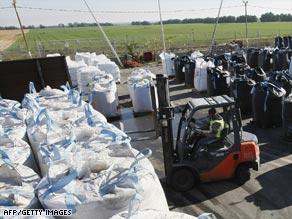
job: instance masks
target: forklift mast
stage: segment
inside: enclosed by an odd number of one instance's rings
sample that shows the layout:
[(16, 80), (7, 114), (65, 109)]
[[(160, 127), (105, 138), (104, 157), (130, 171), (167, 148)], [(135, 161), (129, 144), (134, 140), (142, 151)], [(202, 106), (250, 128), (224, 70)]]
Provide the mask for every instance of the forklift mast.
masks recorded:
[(160, 125), (160, 130), (162, 141), (163, 155), (164, 159), (164, 163), (165, 173), (166, 179), (168, 179), (171, 173), (174, 159), (174, 153), (173, 134), (172, 121), (174, 117), (174, 109), (170, 102), (169, 89), (168, 78), (167, 76), (162, 74), (158, 74), (157, 76), (156, 74), (156, 81), (158, 97), (159, 108), (158, 113), (158, 117)]

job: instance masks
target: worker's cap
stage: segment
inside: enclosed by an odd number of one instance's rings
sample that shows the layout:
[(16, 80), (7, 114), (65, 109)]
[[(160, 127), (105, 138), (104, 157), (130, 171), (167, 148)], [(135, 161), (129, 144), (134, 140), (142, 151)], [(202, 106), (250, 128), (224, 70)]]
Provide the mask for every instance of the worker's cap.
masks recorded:
[(210, 108), (208, 111), (209, 114), (215, 115), (216, 113), (216, 109), (214, 108)]

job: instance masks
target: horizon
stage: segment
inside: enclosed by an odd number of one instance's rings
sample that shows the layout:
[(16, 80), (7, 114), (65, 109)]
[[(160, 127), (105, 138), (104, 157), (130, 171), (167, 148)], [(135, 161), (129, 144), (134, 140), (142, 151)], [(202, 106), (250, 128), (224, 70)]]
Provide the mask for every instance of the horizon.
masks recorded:
[[(47, 1), (21, 0), (17, 0), (17, 9), (23, 25), (26, 26), (32, 25), (37, 26), (41, 25), (50, 26), (57, 25), (60, 23), (66, 24), (75, 22), (80, 23), (95, 23), (88, 11), (83, 1), (71, 0), (65, 0), (61, 1), (53, 0)], [(115, 0), (111, 0), (99, 2), (92, 0), (86, 0), (100, 23), (129, 24), (133, 21), (144, 21), (155, 22), (159, 21), (159, 17), (158, 4), (157, 0), (140, 1), (128, 0), (121, 1)], [(162, 20), (191, 18), (192, 19), (196, 18), (217, 17), (220, 4), (220, 0), (207, 0), (203, 2), (196, 2), (188, 0), (160, 0), (162, 15)], [(247, 15), (254, 15), (259, 18), (262, 14), (269, 12), (276, 14), (289, 14), (292, 10), (292, 0), (280, 0), (276, 1), (270, 0), (249, 0), (247, 7)], [(0, 26), (19, 26), (15, 12), (12, 6), (12, 0), (2, 0), (0, 4)], [(233, 16), (237, 17), (245, 14), (243, 1), (224, 0), (220, 16)]]

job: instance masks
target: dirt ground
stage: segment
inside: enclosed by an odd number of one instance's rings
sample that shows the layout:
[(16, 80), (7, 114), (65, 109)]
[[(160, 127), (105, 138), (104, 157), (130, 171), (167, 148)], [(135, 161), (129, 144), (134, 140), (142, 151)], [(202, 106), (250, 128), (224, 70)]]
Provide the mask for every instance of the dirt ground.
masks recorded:
[[(20, 37), (21, 37), (21, 30), (0, 30), (0, 51), (3, 51), (11, 45)], [(24, 30), (25, 34), (26, 33), (30, 30)]]

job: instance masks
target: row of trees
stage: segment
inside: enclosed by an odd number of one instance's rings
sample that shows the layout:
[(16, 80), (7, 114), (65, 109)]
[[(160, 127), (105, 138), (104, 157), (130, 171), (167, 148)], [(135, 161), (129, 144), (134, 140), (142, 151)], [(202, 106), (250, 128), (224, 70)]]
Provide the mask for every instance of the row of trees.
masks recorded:
[(284, 21), (282, 22), (286, 21), (287, 22), (292, 21), (292, 15), (290, 14), (286, 14), (274, 15), (273, 13), (269, 12), (270, 13), (266, 13), (261, 16), (261, 22), (273, 22)]
[[(276, 15), (271, 12), (267, 12), (269, 13), (262, 14), (260, 18), (255, 17), (257, 16), (252, 15), (248, 15), (247, 17), (247, 21), (250, 22), (256, 22), (260, 21), (263, 22), (287, 22), (292, 21), (292, 14), (282, 14)], [(208, 17), (206, 18), (187, 18), (182, 20), (178, 19), (171, 19), (163, 21), (164, 24), (176, 24), (199, 23), (215, 23), (216, 19), (217, 18), (212, 18)], [(43, 25), (35, 26), (33, 25), (23, 26), (24, 29), (51, 28), (53, 28), (60, 27), (58, 28), (75, 27), (86, 27), (97, 26), (97, 24), (95, 23), (87, 23), (83, 22), (79, 23), (77, 22), (73, 22), (75, 23), (69, 23), (66, 25), (61, 23), (57, 25), (53, 26), (47, 26)], [(232, 16), (224, 16), (219, 18), (219, 22), (222, 23), (241, 23), (245, 22), (246, 17), (243, 15), (238, 17)], [(134, 21), (130, 23), (133, 25), (152, 25), (159, 24), (159, 22), (155, 22), (153, 23), (146, 21)], [(3, 27), (0, 26), (0, 30), (8, 30), (19, 29), (19, 28), (15, 26), (11, 26)], [(112, 26), (115, 24), (109, 23), (100, 23), (101, 26)]]
[[(264, 22), (287, 22), (292, 21), (292, 15), (290, 14), (284, 14), (276, 15), (271, 12), (267, 12), (269, 13), (262, 14), (260, 18), (254, 15), (248, 15), (247, 18), (247, 22), (259, 22), (257, 21)], [(182, 20), (178, 19), (171, 19), (163, 21), (163, 24), (176, 24), (197, 23), (215, 23), (216, 19), (217, 18), (206, 17), (208, 18), (187, 18)], [(246, 17), (243, 15), (238, 17), (232, 16), (223, 16), (219, 18), (219, 22), (222, 23), (243, 23), (246, 21)], [(140, 21), (142, 22), (136, 21), (134, 21), (130, 24), (135, 25), (146, 25), (159, 24), (159, 22), (151, 23), (147, 21)]]
[[(69, 23), (66, 25), (62, 23), (58, 24), (59, 25), (48, 26), (42, 25), (42, 24), (38, 26), (30, 25), (27, 26), (23, 25), (23, 28), (26, 29), (36, 29), (41, 28), (39, 29), (48, 28), (54, 28), (58, 27), (58, 28), (75, 27), (88, 27), (97, 26), (97, 24), (95, 23), (87, 23), (83, 22), (81, 23), (75, 22), (73, 23)], [(19, 27), (13, 26), (8, 26), (4, 27), (0, 26), (0, 30), (10, 30), (19, 29)], [(111, 23), (100, 23), (101, 26), (113, 26), (113, 24)]]

